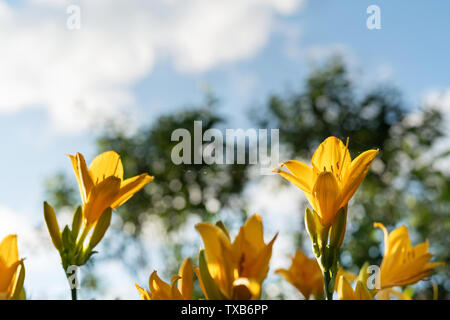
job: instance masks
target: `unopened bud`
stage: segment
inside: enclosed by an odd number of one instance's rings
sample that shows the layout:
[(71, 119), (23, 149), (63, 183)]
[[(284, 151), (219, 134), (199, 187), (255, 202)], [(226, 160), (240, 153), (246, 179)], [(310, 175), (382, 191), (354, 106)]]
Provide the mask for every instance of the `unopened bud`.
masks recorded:
[(111, 221), (112, 212), (111, 208), (107, 208), (101, 216), (98, 221), (95, 227), (92, 235), (89, 242), (89, 249), (92, 249), (91, 250), (100, 242), (109, 226)]
[(47, 202), (44, 202), (44, 216), (47, 227), (52, 240), (52, 242), (55, 247), (58, 251), (62, 251), (62, 242), (61, 233), (59, 227), (54, 210)]

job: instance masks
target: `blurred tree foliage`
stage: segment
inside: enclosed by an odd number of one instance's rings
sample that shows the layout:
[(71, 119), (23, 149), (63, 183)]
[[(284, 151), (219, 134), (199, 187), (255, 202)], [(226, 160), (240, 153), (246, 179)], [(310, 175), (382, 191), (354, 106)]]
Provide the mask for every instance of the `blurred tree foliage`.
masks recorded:
[[(383, 222), (390, 230), (403, 222), (412, 227), (411, 232), (413, 244), (429, 239), (432, 252), (436, 253), (435, 261), (450, 262), (450, 181), (449, 176), (440, 170), (438, 161), (448, 156), (448, 152), (438, 153), (433, 151), (433, 144), (443, 135), (442, 116), (439, 111), (431, 106), (414, 111), (405, 106), (398, 91), (390, 86), (382, 86), (365, 93), (352, 82), (346, 66), (338, 56), (324, 64), (317, 65), (306, 81), (305, 89), (298, 93), (293, 93), (283, 97), (278, 95), (270, 97), (266, 110), (256, 121), (261, 127), (280, 128), (280, 142), (287, 150), (288, 159), (304, 159), (308, 161), (321, 141), (332, 134), (345, 141), (349, 137), (349, 147), (353, 158), (367, 149), (380, 148), (380, 154), (373, 163), (372, 168), (362, 185), (349, 209), (349, 226), (342, 250), (341, 263), (344, 267), (357, 271), (365, 261), (380, 265), (383, 250), (379, 245), (382, 232), (373, 228), (373, 222)], [(449, 268), (440, 267), (440, 275), (434, 278), (439, 282), (440, 298), (450, 298)], [(426, 290), (415, 296), (432, 299), (431, 282)]]
[[(365, 93), (352, 81), (345, 64), (337, 57), (314, 69), (306, 80), (305, 86), (297, 93), (271, 96), (263, 111), (252, 112), (250, 120), (262, 128), (280, 128), (280, 141), (288, 159), (309, 159), (321, 141), (332, 134), (344, 140), (349, 136), (352, 158), (368, 148), (379, 148), (381, 152), (349, 208), (349, 225), (342, 251), (341, 263), (345, 268), (356, 271), (365, 261), (378, 265), (381, 260), (381, 231), (373, 229), (373, 222), (381, 222), (391, 229), (403, 222), (412, 227), (413, 245), (428, 238), (437, 261), (450, 262), (449, 177), (437, 166), (439, 159), (448, 157), (448, 153), (433, 154), (433, 145), (443, 134), (441, 114), (434, 108), (415, 109), (406, 108), (398, 91), (390, 86), (383, 86)], [(193, 214), (205, 221), (212, 220), (216, 212), (223, 209), (232, 211), (240, 224), (246, 216), (246, 204), (241, 194), (249, 180), (248, 165), (173, 164), (171, 157), (172, 148), (179, 142), (171, 141), (172, 132), (179, 128), (187, 129), (193, 138), (193, 122), (203, 121), (203, 132), (210, 128), (223, 128), (227, 123), (219, 115), (215, 99), (209, 97), (205, 105), (193, 107), (162, 116), (130, 136), (116, 126), (108, 126), (97, 142), (98, 152), (114, 149), (121, 155), (126, 176), (132, 176), (146, 171), (155, 176), (154, 181), (117, 210), (123, 224), (108, 232), (115, 232), (113, 244), (107, 241), (109, 256), (122, 256), (133, 246), (138, 249), (133, 257), (125, 259), (130, 268), (139, 268), (147, 264), (141, 245), (142, 228), (151, 215), (160, 217), (168, 231), (175, 231)], [(66, 178), (62, 173), (47, 181), (47, 199), (56, 207), (75, 207), (79, 197), (74, 191), (75, 180)], [(176, 272), (183, 257), (181, 243), (168, 243), (166, 279)], [(439, 284), (440, 298), (450, 298), (449, 268), (441, 268), (436, 278)], [(431, 298), (431, 284), (427, 284), (417, 293), (416, 298)], [(126, 236), (122, 227), (126, 225)]]
[[(128, 254), (124, 262), (131, 272), (135, 272), (149, 263), (141, 238), (143, 227), (148, 218), (155, 215), (161, 218), (168, 233), (175, 232), (190, 216), (195, 215), (203, 221), (210, 221), (220, 209), (230, 209), (237, 213), (243, 221), (246, 217), (245, 202), (239, 196), (247, 181), (247, 165), (194, 164), (194, 153), (199, 151), (194, 150), (194, 121), (202, 121), (202, 131), (212, 128), (222, 128), (226, 121), (218, 114), (217, 101), (212, 95), (208, 95), (204, 105), (189, 107), (171, 114), (161, 116), (152, 123), (141, 128), (131, 135), (112, 123), (106, 126), (104, 132), (97, 140), (98, 153), (109, 150), (113, 150), (120, 154), (124, 168), (125, 178), (146, 172), (156, 178), (124, 205), (115, 210), (121, 220), (120, 225), (112, 225), (110, 232), (115, 232), (113, 241), (107, 241), (113, 237), (107, 237), (103, 243), (108, 249), (102, 251), (102, 257), (119, 257)], [(46, 198), (57, 210), (64, 207), (75, 208), (79, 201), (74, 178), (59, 173), (46, 181)], [(175, 165), (171, 159), (172, 148), (180, 142), (171, 140), (172, 133), (179, 128), (187, 129), (191, 135), (191, 164)], [(167, 242), (163, 255), (166, 260), (175, 262), (166, 265), (168, 269), (159, 271), (169, 279), (171, 275), (176, 273), (183, 258), (182, 253), (183, 243)], [(124, 227), (128, 232), (123, 232)]]

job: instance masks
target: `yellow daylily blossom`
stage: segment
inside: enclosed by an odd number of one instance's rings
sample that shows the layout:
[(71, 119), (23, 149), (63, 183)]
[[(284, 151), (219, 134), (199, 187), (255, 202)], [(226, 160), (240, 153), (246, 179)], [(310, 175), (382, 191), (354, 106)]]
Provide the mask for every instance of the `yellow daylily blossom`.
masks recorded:
[(428, 240), (412, 247), (409, 236), (408, 229), (404, 226), (400, 226), (389, 233), (384, 225), (380, 223), (375, 223), (374, 226), (382, 229), (384, 233), (384, 240), (385, 250), (380, 269), (380, 277), (381, 289), (390, 288), (396, 286), (404, 286), (416, 283), (430, 274), (436, 266), (443, 264), (442, 262), (429, 263), (429, 261), (434, 255), (428, 252), (429, 245)]
[[(205, 268), (202, 269), (202, 259), (200, 261), (200, 268), (196, 270), (200, 280), (202, 288), (207, 299), (259, 299), (261, 292), (261, 285), (267, 274), (272, 253), (272, 247), (277, 235), (266, 245), (264, 241), (262, 220), (260, 216), (256, 214), (249, 218), (241, 229), (233, 242), (231, 242), (229, 235), (223, 224), (214, 225), (209, 223), (200, 223), (196, 225), (196, 229), (201, 235), (204, 245)], [(201, 250), (201, 259), (203, 253)]]
[(369, 150), (364, 152), (352, 160), (347, 146), (338, 138), (331, 136), (321, 143), (313, 155), (311, 163), (312, 167), (299, 161), (294, 160), (290, 160), (281, 164), (282, 167), (286, 167), (291, 173), (278, 169), (273, 169), (273, 171), (279, 174), (299, 188), (304, 191), (306, 197), (317, 213), (323, 226), (330, 226), (334, 221), (337, 214), (340, 209), (346, 207), (348, 202), (354, 194), (362, 182), (368, 171), (373, 160), (379, 151), (377, 150)]
[(364, 285), (362, 281), (358, 280), (356, 282), (356, 286), (354, 291), (350, 283), (343, 275), (338, 278), (337, 288), (337, 292), (340, 300), (373, 300), (372, 296)]
[(17, 235), (8, 235), (0, 242), (0, 300), (19, 299), (22, 291), (25, 273), (23, 262), (19, 257), (17, 242)]
[[(170, 285), (159, 278), (156, 270), (150, 275), (149, 282), (149, 292), (136, 284), (135, 285), (140, 294), (142, 300), (191, 300), (193, 296), (193, 267), (190, 259), (186, 258), (180, 268), (178, 274), (173, 276)], [(179, 285), (176, 285), (177, 281)]]
[(323, 279), (323, 275), (320, 267), (315, 258), (309, 259), (301, 250), (297, 250), (292, 260), (291, 266), (287, 269), (279, 269), (275, 271), (283, 276), (286, 280), (298, 289), (306, 299), (309, 299), (312, 294), (316, 300), (323, 297), (324, 286)]
[(88, 225), (92, 225), (96, 223), (104, 211), (108, 208), (114, 209), (126, 202), (131, 197), (148, 183), (154, 179), (146, 173), (127, 179), (123, 180), (123, 166), (119, 155), (113, 151), (108, 151), (99, 155), (93, 160), (88, 168), (82, 154), (78, 153), (75, 155), (69, 155), (78, 183), (83, 206), (83, 214), (85, 221)]

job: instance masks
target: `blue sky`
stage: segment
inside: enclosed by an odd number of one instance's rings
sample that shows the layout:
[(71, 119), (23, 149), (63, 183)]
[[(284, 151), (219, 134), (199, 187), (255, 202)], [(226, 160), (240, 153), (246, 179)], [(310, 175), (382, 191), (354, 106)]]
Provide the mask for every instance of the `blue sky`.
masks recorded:
[[(205, 84), (210, 86), (221, 102), (221, 112), (229, 117), (231, 128), (249, 127), (245, 112), (248, 107), (263, 104), (268, 95), (300, 87), (308, 69), (309, 59), (320, 60), (337, 50), (343, 53), (355, 74), (364, 73), (360, 84), (370, 86), (387, 81), (398, 86), (411, 107), (417, 107), (430, 92), (441, 93), (448, 98), (443, 103), (444, 108), (449, 107), (450, 77), (450, 42), (448, 38), (450, 2), (444, 0), (431, 2), (421, 1), (332, 1), (268, 0), (261, 4), (248, 0), (221, 6), (221, 1), (185, 1), (182, 7), (175, 1), (159, 4), (136, 0), (109, 5), (104, 1), (78, 1), (36, 0), (10, 1), (0, 0), (0, 74), (0, 121), (2, 182), (0, 186), (0, 210), (17, 213), (18, 219), (29, 218), (32, 226), (42, 224), (43, 179), (59, 170), (71, 173), (67, 153), (82, 152), (91, 160), (95, 149), (91, 127), (99, 124), (104, 116), (116, 116), (124, 113), (132, 117), (135, 123), (147, 123), (162, 113), (203, 101)], [(66, 7), (71, 4), (81, 5), (81, 30), (68, 31), (66, 27)], [(366, 25), (366, 8), (374, 3), (381, 8), (381, 30), (367, 30)], [(87, 105), (88, 114), (78, 112), (74, 106), (78, 100)], [(210, 14), (215, 18), (210, 21), (205, 18)]]

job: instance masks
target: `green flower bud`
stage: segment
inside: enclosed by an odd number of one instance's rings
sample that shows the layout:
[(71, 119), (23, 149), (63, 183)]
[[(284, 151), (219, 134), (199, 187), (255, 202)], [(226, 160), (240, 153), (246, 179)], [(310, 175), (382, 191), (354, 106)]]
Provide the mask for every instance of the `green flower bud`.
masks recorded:
[(81, 227), (82, 221), (82, 207), (80, 206), (78, 206), (75, 212), (74, 212), (72, 224), (72, 234), (75, 239), (77, 239)]
[(330, 240), (330, 248), (339, 249), (342, 243), (345, 233), (346, 223), (346, 219), (347, 213), (345, 208), (341, 208), (338, 212), (335, 220), (332, 226), (331, 225)]
[(90, 239), (88, 248), (91, 250), (100, 242), (109, 226), (111, 221), (112, 212), (111, 208), (107, 208), (103, 213), (97, 223), (95, 227), (92, 235)]
[(58, 251), (62, 251), (62, 242), (61, 233), (59, 227), (54, 210), (47, 202), (44, 202), (44, 216), (47, 227), (52, 240), (53, 244)]

